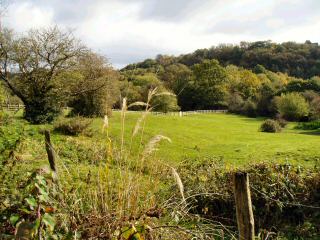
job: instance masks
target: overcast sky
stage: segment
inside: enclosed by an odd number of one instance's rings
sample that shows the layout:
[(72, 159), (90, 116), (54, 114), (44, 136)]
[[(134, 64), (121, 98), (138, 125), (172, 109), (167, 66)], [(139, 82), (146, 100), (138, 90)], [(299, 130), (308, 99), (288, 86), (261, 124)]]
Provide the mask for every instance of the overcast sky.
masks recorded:
[(185, 0), (9, 0), (10, 4), (6, 15), (3, 24), (20, 32), (24, 32), (31, 28), (45, 27), (53, 25), (57, 25), (63, 28), (71, 28), (80, 39), (91, 48), (107, 56), (115, 67), (121, 67), (129, 63), (140, 61), (146, 58), (153, 57), (160, 53), (174, 55), (191, 52), (199, 48), (205, 48), (222, 43), (238, 43), (242, 41), (270, 40), (278, 42), (291, 41), (303, 42), (308, 39), (314, 42), (320, 42), (320, 0)]

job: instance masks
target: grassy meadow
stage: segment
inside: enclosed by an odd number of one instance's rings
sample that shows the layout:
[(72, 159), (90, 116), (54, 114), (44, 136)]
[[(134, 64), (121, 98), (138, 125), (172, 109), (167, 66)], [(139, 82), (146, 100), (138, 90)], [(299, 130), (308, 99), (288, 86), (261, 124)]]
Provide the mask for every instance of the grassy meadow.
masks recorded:
[[(88, 239), (104, 232), (105, 239), (117, 233), (117, 229), (133, 229), (130, 218), (136, 217), (135, 226), (142, 228), (146, 226), (157, 229), (154, 233), (167, 239), (190, 239), (190, 236), (225, 235), (225, 237), (212, 239), (236, 239), (236, 224), (230, 175), (236, 168), (247, 169), (251, 177), (253, 204), (257, 207), (254, 213), (258, 220), (257, 228), (269, 229), (277, 223), (286, 237), (276, 239), (290, 239), (291, 231), (296, 235), (303, 231), (305, 236), (315, 236), (319, 224), (317, 212), (310, 208), (305, 208), (308, 225), (301, 226), (284, 217), (292, 211), (291, 204), (316, 205), (316, 199), (319, 159), (317, 153), (320, 145), (319, 132), (294, 129), (297, 123), (290, 123), (281, 133), (265, 133), (258, 131), (264, 119), (243, 117), (238, 115), (217, 113), (213, 114), (197, 114), (180, 117), (176, 116), (148, 114), (138, 133), (134, 137), (132, 132), (141, 116), (140, 112), (126, 112), (124, 122), (120, 112), (113, 112), (113, 116), (109, 118), (108, 128), (103, 130), (104, 120), (98, 117), (92, 120), (87, 130), (76, 136), (68, 136), (54, 130), (54, 124), (40, 125), (28, 124), (18, 113), (1, 129), (0, 148), (2, 152), (0, 177), (4, 180), (0, 183), (0, 197), (5, 203), (2, 215), (6, 217), (21, 216), (34, 221), (34, 211), (23, 212), (26, 205), (25, 199), (35, 194), (22, 184), (31, 181), (32, 173), (37, 173), (35, 182), (45, 175), (49, 165), (44, 142), (43, 130), (51, 130), (51, 140), (55, 148), (59, 180), (60, 195), (54, 195), (55, 191), (51, 192), (49, 200), (41, 203), (45, 206), (49, 206), (55, 210), (52, 214), (57, 231), (55, 236), (64, 236), (75, 231), (81, 232), (81, 237), (74, 239)], [(143, 213), (147, 214), (150, 210), (164, 212), (162, 218), (145, 218)], [(168, 230), (156, 227), (166, 224), (184, 229), (186, 232)], [(6, 234), (13, 234), (12, 229), (4, 217), (0, 222), (4, 228)], [(185, 211), (183, 201), (185, 196), (191, 211)], [(163, 137), (154, 140), (158, 134), (171, 138), (171, 143)], [(293, 216), (299, 217), (300, 207), (296, 207)], [(261, 201), (270, 206), (259, 205)], [(201, 195), (208, 192), (214, 195)], [(200, 230), (209, 228), (208, 232)], [(152, 150), (145, 152), (151, 146)], [(309, 198), (302, 197), (309, 194)]]
[[(161, 134), (170, 138), (173, 143), (162, 143), (156, 155), (169, 163), (178, 163), (187, 159), (211, 157), (216, 157), (228, 165), (235, 167), (243, 167), (250, 163), (269, 162), (289, 163), (312, 167), (320, 160), (318, 150), (320, 146), (319, 136), (320, 132), (310, 131), (306, 131), (294, 129), (296, 123), (291, 123), (280, 133), (268, 133), (260, 132), (259, 129), (263, 119), (259, 118), (249, 118), (237, 115), (216, 113), (217, 114), (199, 114), (184, 116), (148, 115), (145, 127), (145, 140), (157, 134)], [(121, 124), (120, 121), (120, 113), (115, 112), (110, 120), (110, 136), (118, 142), (120, 139)], [(140, 115), (139, 113), (128, 112), (126, 115), (125, 130), (125, 139), (130, 139), (131, 133)], [(91, 127), (98, 133), (103, 124), (101, 119), (95, 119)], [(94, 136), (99, 139), (104, 138), (100, 133)], [(129, 145), (130, 141), (125, 142)]]

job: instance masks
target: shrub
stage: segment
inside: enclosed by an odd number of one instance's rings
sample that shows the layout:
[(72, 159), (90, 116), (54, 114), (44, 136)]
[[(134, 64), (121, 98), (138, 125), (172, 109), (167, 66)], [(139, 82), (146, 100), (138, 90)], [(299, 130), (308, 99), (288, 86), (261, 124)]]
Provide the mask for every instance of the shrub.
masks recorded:
[(296, 129), (311, 130), (315, 130), (320, 129), (320, 121), (314, 121), (312, 122), (300, 123), (295, 127)]
[(281, 127), (281, 128), (285, 128), (286, 127), (288, 123), (285, 119), (281, 118), (277, 119), (277, 121)]
[(277, 121), (270, 119), (268, 119), (264, 121), (261, 126), (260, 129), (263, 132), (270, 132), (274, 133), (279, 132), (281, 131), (281, 127), (279, 123)]
[(315, 120), (320, 119), (320, 96), (319, 96), (315, 98), (310, 102), (310, 116), (312, 120)]
[(234, 93), (230, 95), (228, 99), (228, 111), (232, 113), (241, 113), (242, 108), (244, 103), (244, 101), (240, 94), (236, 93)]
[(257, 113), (256, 112), (257, 108), (256, 104), (252, 101), (251, 100), (247, 100), (247, 102), (246, 100), (242, 108), (243, 115), (244, 114), (249, 117), (256, 117)]
[(176, 111), (180, 110), (180, 108), (177, 103), (177, 98), (175, 95), (168, 93), (169, 94), (160, 95), (155, 97), (151, 104), (154, 108), (155, 111), (165, 112)]
[(288, 123), (285, 119), (281, 117), (282, 116), (278, 114), (278, 116), (277, 114), (275, 120), (278, 122), (281, 127), (281, 128), (285, 128), (286, 127)]
[[(11, 125), (9, 121), (7, 125), (0, 125), (0, 168), (1, 170), (1, 165), (7, 160), (12, 152), (16, 149), (23, 138), (24, 134), (24, 129), (23, 125), (18, 122), (14, 121)], [(0, 238), (1, 240), (1, 236), (0, 234)]]
[(9, 121), (9, 115), (5, 112), (0, 109), (0, 126), (3, 125), (7, 124)]
[[(320, 229), (316, 227), (307, 229), (303, 234), (300, 229), (305, 226), (307, 222), (312, 223), (315, 227), (319, 217), (319, 211), (308, 207), (302, 208), (298, 204), (319, 206), (317, 199), (319, 193), (320, 181), (319, 183), (320, 175), (318, 168), (305, 168), (298, 166), (287, 164), (268, 164), (262, 163), (259, 164), (247, 166), (246, 169), (250, 175), (250, 185), (252, 189), (251, 195), (252, 203), (255, 207), (255, 227), (262, 229), (269, 229), (276, 225), (279, 229), (275, 231), (277, 235), (274, 239), (316, 239), (309, 236), (319, 236)], [(234, 218), (234, 197), (230, 182), (232, 182), (233, 172), (225, 169), (225, 165), (220, 163), (219, 159), (210, 158), (194, 161), (186, 160), (178, 169), (186, 191), (193, 193), (189, 201), (194, 202), (193, 212), (200, 215), (205, 215), (206, 219), (214, 219), (224, 225), (230, 224), (230, 219)], [(216, 194), (202, 194), (209, 190)], [(197, 177), (191, 174), (197, 171)], [(272, 198), (269, 196), (276, 196), (277, 201)], [(280, 238), (284, 235), (289, 238)]]
[(54, 131), (62, 133), (66, 135), (74, 135), (72, 136), (78, 135), (85, 132), (90, 124), (91, 124), (92, 120), (82, 117), (78, 116), (76, 117), (65, 119), (61, 119), (57, 120), (54, 124)]
[(95, 117), (102, 117), (106, 115), (110, 116), (112, 107), (116, 101), (118, 94), (115, 92), (118, 90), (111, 89), (113, 90), (103, 88), (98, 91), (81, 94), (70, 101), (68, 105), (72, 108), (70, 115), (72, 116)]
[(278, 111), (285, 119), (290, 120), (299, 120), (308, 115), (310, 110), (309, 109), (309, 105), (307, 101), (300, 94), (296, 93), (287, 93), (289, 94), (284, 94), (278, 99), (277, 103), (277, 107)]
[(58, 97), (53, 98), (52, 96), (37, 96), (35, 100), (26, 103), (25, 101), (25, 105), (24, 118), (31, 123), (36, 124), (50, 123), (59, 115), (61, 111), (61, 107), (59, 102)]

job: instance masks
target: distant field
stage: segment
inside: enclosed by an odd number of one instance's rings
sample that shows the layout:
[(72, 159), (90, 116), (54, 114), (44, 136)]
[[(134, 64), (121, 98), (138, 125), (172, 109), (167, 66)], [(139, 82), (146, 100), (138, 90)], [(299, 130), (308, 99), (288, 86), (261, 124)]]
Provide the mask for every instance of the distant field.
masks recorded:
[[(254, 163), (264, 161), (287, 162), (310, 167), (320, 163), (320, 132), (296, 130), (294, 130), (295, 123), (290, 123), (282, 133), (263, 133), (258, 130), (263, 119), (248, 118), (241, 116), (217, 113), (218, 114), (200, 114), (181, 117), (175, 116), (157, 116), (149, 115), (146, 122), (144, 144), (150, 136), (150, 138), (157, 134), (161, 134), (171, 138), (172, 143), (163, 143), (159, 148), (157, 155), (167, 161), (177, 163), (186, 159), (194, 159), (197, 157), (217, 157), (227, 164), (237, 166), (244, 166), (249, 163)], [(120, 130), (121, 126), (119, 113), (115, 113), (110, 120), (110, 134), (114, 139), (119, 140)], [(137, 113), (127, 113), (125, 127), (127, 143), (137, 119), (140, 115)], [(94, 128), (100, 129), (103, 121), (97, 118), (94, 122)], [(139, 142), (141, 138), (137, 137), (132, 141)]]

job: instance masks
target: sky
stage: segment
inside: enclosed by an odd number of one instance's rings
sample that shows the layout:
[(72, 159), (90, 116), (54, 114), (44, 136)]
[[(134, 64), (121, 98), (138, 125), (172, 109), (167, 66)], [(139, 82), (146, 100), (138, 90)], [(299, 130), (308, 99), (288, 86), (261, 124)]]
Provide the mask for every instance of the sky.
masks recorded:
[(207, 48), (223, 43), (237, 44), (243, 41), (271, 40), (275, 42), (282, 42), (289, 41), (304, 42), (308, 40), (315, 42), (320, 42), (320, 0), (169, 0), (8, 0), (9, 5), (2, 21), (2, 25), (11, 28), (20, 33), (24, 33), (33, 28), (43, 28), (57, 25), (63, 29), (71, 29), (78, 38), (89, 47), (100, 54), (105, 55), (116, 68), (121, 68), (128, 64), (143, 60), (147, 58), (153, 58), (158, 54), (178, 55), (191, 52), (200, 48)]

